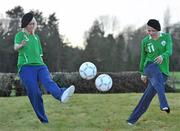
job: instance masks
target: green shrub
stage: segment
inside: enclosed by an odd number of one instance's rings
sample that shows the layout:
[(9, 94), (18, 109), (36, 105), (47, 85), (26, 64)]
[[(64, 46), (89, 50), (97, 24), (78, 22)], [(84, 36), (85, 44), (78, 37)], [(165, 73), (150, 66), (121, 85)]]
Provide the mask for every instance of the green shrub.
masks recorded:
[[(145, 89), (147, 85), (144, 84), (140, 79), (140, 74), (137, 72), (118, 72), (120, 73), (105, 72), (108, 74), (112, 77), (113, 82), (113, 86), (110, 91), (106, 92), (107, 93), (117, 93), (134, 92), (144, 92)], [(78, 72), (69, 73), (65, 73), (57, 72), (52, 74), (53, 76), (54, 81), (56, 81), (59, 85), (64, 86), (68, 86), (72, 84), (75, 85), (76, 89), (76, 93), (99, 93), (99, 92), (95, 87), (95, 80), (98, 75), (102, 74), (102, 72), (99, 72), (96, 77), (91, 80), (85, 80), (81, 78)], [(171, 92), (172, 92), (175, 90), (166, 84), (166, 91)]]
[(12, 88), (12, 84), (14, 80), (14, 75), (16, 74), (10, 73), (0, 73), (0, 96), (10, 96)]
[[(116, 93), (135, 92), (144, 92), (146, 86), (140, 79), (140, 74), (137, 72), (118, 72), (120, 73), (105, 72), (108, 74), (112, 77), (113, 83), (112, 89), (104, 93)], [(102, 72), (98, 72), (98, 73), (95, 78), (94, 78), (91, 80), (85, 80), (81, 78), (78, 72), (68, 73), (57, 72), (51, 74), (54, 81), (57, 82), (58, 85), (62, 87), (67, 87), (71, 85), (75, 85), (76, 89), (75, 93), (101, 93), (103, 92), (99, 92), (95, 87), (95, 79), (96, 79), (98, 75), (102, 74)], [(10, 73), (0, 73), (0, 96), (21, 96), (26, 95), (26, 93), (25, 89), (21, 83), (19, 77), (16, 75), (18, 74)], [(174, 92), (174, 88), (172, 88), (168, 85), (166, 85), (166, 91), (169, 92)], [(41, 90), (44, 95), (46, 92), (42, 85), (40, 85)]]

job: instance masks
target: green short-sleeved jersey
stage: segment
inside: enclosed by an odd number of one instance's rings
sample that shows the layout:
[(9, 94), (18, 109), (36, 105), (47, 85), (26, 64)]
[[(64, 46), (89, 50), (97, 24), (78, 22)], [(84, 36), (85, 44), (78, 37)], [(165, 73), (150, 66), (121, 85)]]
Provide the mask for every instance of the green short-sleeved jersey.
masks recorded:
[(144, 71), (144, 68), (146, 65), (148, 61), (150, 61), (154, 62), (154, 59), (160, 55), (162, 55), (163, 59), (163, 62), (160, 64), (159, 65), (161, 72), (167, 75), (169, 75), (169, 57), (172, 53), (172, 39), (170, 35), (171, 34), (165, 33), (161, 33), (159, 38), (160, 39), (154, 40), (149, 36), (145, 37), (142, 41), (141, 46), (141, 54), (140, 67), (140, 71), (143, 75)]
[(24, 31), (19, 31), (21, 32), (18, 32), (15, 36), (14, 44), (21, 44), (22, 40), (25, 40), (27, 42), (25, 46), (18, 50), (18, 60), (17, 64), (18, 68), (18, 71), (20, 71), (20, 68), (24, 65), (45, 65), (43, 61), (42, 56), (43, 56), (42, 49), (39, 37), (37, 36), (39, 35), (33, 34), (29, 34)]

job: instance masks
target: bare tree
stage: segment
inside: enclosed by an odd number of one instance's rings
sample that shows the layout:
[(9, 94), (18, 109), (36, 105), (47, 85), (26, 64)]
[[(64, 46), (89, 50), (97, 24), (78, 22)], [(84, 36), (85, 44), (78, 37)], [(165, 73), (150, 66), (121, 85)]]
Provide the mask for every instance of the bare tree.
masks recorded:
[(115, 36), (115, 35), (119, 34), (120, 30), (120, 23), (117, 17), (115, 16), (104, 15), (102, 16), (98, 16), (100, 17), (96, 19), (100, 22), (99, 23), (103, 25), (105, 33), (105, 35), (112, 34)]
[(164, 30), (165, 32), (169, 32), (170, 24), (170, 22), (171, 16), (169, 7), (168, 6), (164, 14)]

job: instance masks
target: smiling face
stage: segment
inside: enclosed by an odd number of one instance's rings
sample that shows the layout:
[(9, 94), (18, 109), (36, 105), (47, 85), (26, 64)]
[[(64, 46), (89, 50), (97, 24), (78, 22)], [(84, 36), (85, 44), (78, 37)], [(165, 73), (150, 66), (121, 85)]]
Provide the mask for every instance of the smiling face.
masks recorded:
[(160, 38), (159, 37), (159, 31), (158, 31), (152, 27), (147, 25), (146, 28), (147, 34), (149, 35), (154, 39)]

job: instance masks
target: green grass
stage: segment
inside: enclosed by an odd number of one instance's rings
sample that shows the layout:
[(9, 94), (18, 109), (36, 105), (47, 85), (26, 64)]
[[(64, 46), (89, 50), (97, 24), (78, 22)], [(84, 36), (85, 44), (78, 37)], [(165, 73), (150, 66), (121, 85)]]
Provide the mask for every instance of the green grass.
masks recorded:
[(27, 97), (18, 97), (0, 98), (0, 131), (133, 131), (141, 131), (139, 130), (148, 131), (179, 131), (180, 127), (179, 121), (180, 121), (180, 93), (171, 93), (167, 94), (168, 98), (171, 108), (171, 112), (172, 113), (168, 114), (159, 110), (159, 105), (157, 97), (153, 100), (148, 110), (139, 120), (136, 125), (132, 126), (127, 125), (126, 120), (136, 105), (142, 95), (143, 94), (137, 93), (128, 93), (124, 94), (75, 94), (69, 102), (70, 103), (63, 104), (56, 100), (50, 95), (43, 95), (45, 108), (49, 119), (49, 124), (41, 124), (36, 117), (34, 113)]

